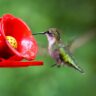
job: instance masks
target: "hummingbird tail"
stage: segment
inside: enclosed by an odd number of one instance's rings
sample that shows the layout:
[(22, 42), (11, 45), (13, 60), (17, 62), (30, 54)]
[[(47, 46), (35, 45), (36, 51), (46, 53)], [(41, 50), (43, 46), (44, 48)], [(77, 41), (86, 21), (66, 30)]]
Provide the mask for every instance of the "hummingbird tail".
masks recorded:
[(74, 66), (72, 66), (72, 67), (81, 73), (86, 73), (84, 71), (80, 66), (76, 65)]
[(73, 68), (81, 73), (85, 73), (83, 69), (79, 66), (77, 64), (73, 64), (67, 63), (70, 67), (74, 67)]

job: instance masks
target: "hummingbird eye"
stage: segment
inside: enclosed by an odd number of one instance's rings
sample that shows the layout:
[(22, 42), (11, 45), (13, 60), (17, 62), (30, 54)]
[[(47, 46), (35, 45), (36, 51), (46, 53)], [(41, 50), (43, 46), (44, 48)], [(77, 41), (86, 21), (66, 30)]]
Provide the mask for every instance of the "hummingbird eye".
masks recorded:
[(51, 32), (49, 31), (46, 32), (49, 34), (51, 34)]
[(52, 35), (52, 32), (48, 31), (46, 32), (50, 35)]

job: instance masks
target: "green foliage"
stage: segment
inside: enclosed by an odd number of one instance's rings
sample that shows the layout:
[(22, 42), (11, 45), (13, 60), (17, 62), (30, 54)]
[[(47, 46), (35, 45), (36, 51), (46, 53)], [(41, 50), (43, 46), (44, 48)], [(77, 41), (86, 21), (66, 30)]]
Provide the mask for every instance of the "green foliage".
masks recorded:
[[(0, 69), (0, 96), (96, 96), (96, 51), (95, 53), (96, 47), (96, 39), (92, 39), (91, 41), (87, 43), (76, 51), (74, 54), (80, 66), (84, 68), (85, 70), (85, 74), (83, 75), (73, 69), (66, 67), (58, 69), (59, 68), (50, 68), (51, 65), (55, 63), (51, 57), (47, 55), (41, 56), (37, 55), (37, 59), (45, 61), (44, 62), (44, 66), (40, 67), (19, 68), (15, 69)], [(80, 35), (87, 31), (96, 27), (96, 0), (0, 0), (0, 16), (4, 15), (2, 14), (10, 13), (14, 15), (23, 19), (30, 27), (34, 33), (37, 32), (45, 31), (46, 30), (50, 27), (56, 27), (62, 30), (64, 30), (64, 34), (62, 34), (62, 38), (65, 42), (65, 40), (69, 40), (75, 36), (75, 37)], [(47, 45), (47, 41), (45, 37), (43, 36), (36, 36), (36, 39), (39, 45), (42, 46), (46, 47)]]

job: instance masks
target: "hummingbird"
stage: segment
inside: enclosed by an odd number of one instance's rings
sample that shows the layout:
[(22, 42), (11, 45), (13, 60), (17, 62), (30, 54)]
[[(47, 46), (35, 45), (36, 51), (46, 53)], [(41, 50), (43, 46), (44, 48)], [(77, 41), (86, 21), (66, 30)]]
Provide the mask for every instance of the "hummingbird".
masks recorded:
[(56, 64), (55, 64), (51, 66), (55, 66), (59, 67), (63, 65), (66, 65), (71, 67), (77, 70), (82, 73), (84, 73), (83, 69), (78, 66), (77, 63), (74, 58), (71, 52), (70, 51), (69, 49), (68, 51), (68, 46), (62, 43), (60, 35), (60, 31), (56, 28), (49, 28), (48, 30), (44, 32), (35, 33), (32, 35), (36, 35), (41, 34), (46, 35), (46, 36), (48, 40), (48, 52), (51, 57), (56, 61)]

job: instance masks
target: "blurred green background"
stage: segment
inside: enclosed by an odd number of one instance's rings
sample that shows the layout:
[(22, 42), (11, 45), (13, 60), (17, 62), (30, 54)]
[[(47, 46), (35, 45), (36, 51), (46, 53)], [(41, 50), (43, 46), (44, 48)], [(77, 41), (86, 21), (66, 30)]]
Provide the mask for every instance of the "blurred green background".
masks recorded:
[[(90, 41), (86, 43), (86, 44), (75, 51), (74, 55), (77, 60), (79, 65), (85, 70), (85, 74), (83, 75), (71, 68), (65, 67), (59, 68), (61, 69), (54, 67), (55, 68), (50, 68), (51, 65), (55, 63), (53, 59), (48, 55), (41, 55), (43, 56), (38, 55), (37, 58), (39, 60), (43, 60), (44, 62), (44, 66), (40, 67), (17, 68), (12, 69), (10, 68), (1, 68), (0, 71), (0, 96), (96, 96), (96, 40), (95, 38)], [(77, 37), (94, 28), (96, 28), (96, 0), (0, 0), (0, 17), (4, 14), (9, 13), (21, 18), (28, 24), (32, 31), (33, 32), (38, 32), (47, 30), (50, 27), (56, 27), (62, 30), (64, 30), (64, 34), (62, 36), (63, 41), (67, 41), (74, 37)], [(47, 41), (46, 37), (42, 36), (37, 36), (35, 37), (37, 41), (39, 46), (47, 47)]]

